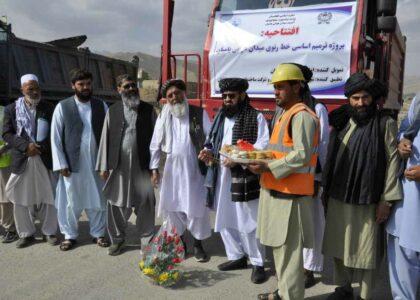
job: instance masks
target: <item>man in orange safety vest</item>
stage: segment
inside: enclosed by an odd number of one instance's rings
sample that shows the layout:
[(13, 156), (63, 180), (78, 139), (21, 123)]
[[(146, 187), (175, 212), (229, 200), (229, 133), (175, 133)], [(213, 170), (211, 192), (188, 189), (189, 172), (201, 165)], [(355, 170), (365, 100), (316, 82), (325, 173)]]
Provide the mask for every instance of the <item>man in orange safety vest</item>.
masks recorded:
[(314, 112), (302, 102), (303, 83), (305, 79), (300, 68), (293, 64), (280, 64), (275, 70), (272, 77), (275, 92), (276, 104), (282, 108), (283, 112), (275, 123), (268, 147), (273, 152), (275, 159), (270, 162), (259, 162), (247, 166), (253, 173), (261, 174), (261, 187), (258, 220), (257, 235), (263, 245), (272, 246), (278, 280), (278, 290), (272, 293), (260, 294), (257, 299), (289, 299), (298, 300), (304, 298), (304, 285), (303, 248), (313, 248), (313, 208), (314, 178), (317, 160), (317, 150), (319, 135), (319, 129), (318, 120)]

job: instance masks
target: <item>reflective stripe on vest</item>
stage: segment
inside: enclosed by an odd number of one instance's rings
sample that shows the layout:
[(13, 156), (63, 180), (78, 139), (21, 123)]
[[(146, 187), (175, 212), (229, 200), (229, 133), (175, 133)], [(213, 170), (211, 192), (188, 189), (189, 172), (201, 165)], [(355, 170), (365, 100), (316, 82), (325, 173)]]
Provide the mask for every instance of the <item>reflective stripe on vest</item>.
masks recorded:
[(317, 122), (316, 130), (313, 140), (312, 154), (309, 163), (306, 165), (293, 171), (293, 174), (281, 179), (275, 179), (272, 173), (270, 172), (263, 173), (261, 177), (261, 186), (266, 189), (273, 190), (286, 194), (303, 195), (313, 195), (314, 191), (314, 176), (316, 168), (318, 156), (319, 132), (319, 125), (317, 115), (308, 107), (302, 103), (298, 103), (288, 110), (283, 113), (283, 114), (276, 123), (268, 145), (268, 150), (272, 150), (273, 153), (276, 159), (281, 159), (288, 155), (293, 149), (294, 144), (292, 136), (290, 136), (290, 127), (293, 116), (302, 111), (308, 112)]

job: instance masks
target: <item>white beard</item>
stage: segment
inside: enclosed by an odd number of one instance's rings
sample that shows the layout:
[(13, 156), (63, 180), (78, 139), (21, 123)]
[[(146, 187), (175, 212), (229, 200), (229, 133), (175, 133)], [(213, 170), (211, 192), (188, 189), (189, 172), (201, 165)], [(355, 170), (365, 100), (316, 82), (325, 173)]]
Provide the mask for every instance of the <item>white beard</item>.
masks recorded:
[(168, 104), (170, 105), (170, 111), (173, 116), (177, 118), (180, 118), (184, 116), (186, 112), (187, 106), (185, 101), (181, 103), (177, 103), (173, 105), (172, 104)]
[(136, 108), (140, 103), (140, 101), (139, 97), (135, 95), (133, 96), (126, 96), (123, 94), (121, 94), (121, 97), (124, 104), (128, 107), (132, 109)]
[(29, 104), (33, 107), (36, 107), (39, 103), (41, 99), (42, 98), (31, 98), (27, 96), (25, 96), (26, 99), (28, 103), (31, 103)]

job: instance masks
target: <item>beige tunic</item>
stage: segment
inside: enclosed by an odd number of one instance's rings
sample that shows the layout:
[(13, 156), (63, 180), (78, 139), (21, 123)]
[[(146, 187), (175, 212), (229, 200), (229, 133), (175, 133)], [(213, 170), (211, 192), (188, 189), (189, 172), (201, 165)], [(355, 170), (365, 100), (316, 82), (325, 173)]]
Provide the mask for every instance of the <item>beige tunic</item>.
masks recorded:
[[(310, 196), (294, 198), (290, 197), (279, 198), (271, 196), (268, 190), (261, 188), (258, 218), (257, 236), (262, 244), (274, 247), (281, 247), (285, 242), (289, 229), (293, 231), (299, 230), (303, 237), (303, 246), (307, 248), (313, 247), (313, 198)], [(269, 163), (269, 167), (275, 178), (283, 178), (293, 173), (294, 170), (303, 166), (309, 162), (312, 152), (313, 137), (316, 129), (316, 123), (313, 117), (308, 113), (304, 111), (295, 115), (292, 120), (292, 135), (294, 143), (293, 151), (283, 158)], [(290, 218), (293, 204), (298, 206), (299, 224), (299, 228), (289, 228)], [(294, 232), (289, 233), (294, 235)]]
[[(375, 269), (382, 252), (381, 244), (384, 240), (382, 239), (383, 228), (376, 224), (376, 210), (377, 204), (363, 205), (357, 205), (349, 204), (330, 198), (328, 203), (328, 212), (326, 220), (326, 226), (324, 235), (323, 252), (326, 255), (343, 260), (344, 266), (353, 268), (366, 269)], [(384, 191), (380, 201), (394, 201), (402, 199), (402, 193), (400, 183), (397, 176), (400, 164), (397, 151), (397, 122), (390, 118), (386, 121), (385, 132), (385, 147), (387, 163)], [(340, 147), (337, 156), (341, 155), (356, 127), (356, 123), (352, 120), (350, 120), (351, 125), (349, 130), (346, 134)]]

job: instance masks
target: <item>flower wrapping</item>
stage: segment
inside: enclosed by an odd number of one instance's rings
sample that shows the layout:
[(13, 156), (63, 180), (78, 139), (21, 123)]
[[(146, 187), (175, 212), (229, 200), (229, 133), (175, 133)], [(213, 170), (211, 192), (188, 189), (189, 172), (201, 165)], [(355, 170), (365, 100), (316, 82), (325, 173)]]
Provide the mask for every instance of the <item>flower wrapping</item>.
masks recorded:
[(184, 247), (180, 237), (177, 233), (175, 227), (173, 227), (168, 231), (166, 221), (161, 227), (157, 234), (153, 237), (147, 246), (143, 250), (143, 254), (139, 266), (143, 274), (154, 283), (161, 286), (170, 286), (176, 283), (181, 277), (181, 272), (176, 268), (184, 259), (185, 252), (184, 251)]

